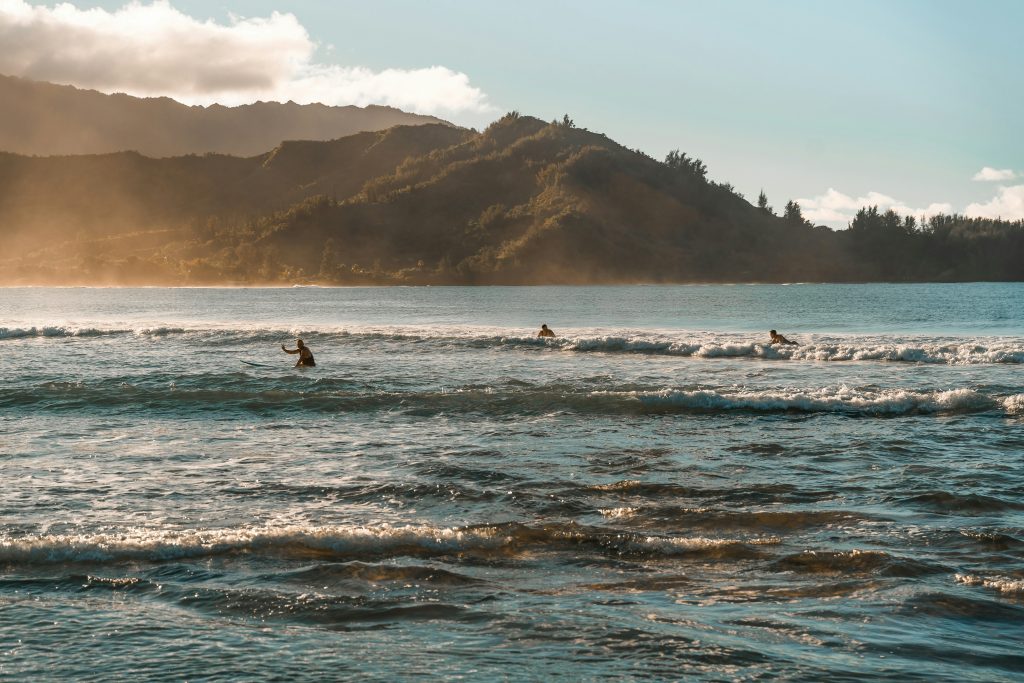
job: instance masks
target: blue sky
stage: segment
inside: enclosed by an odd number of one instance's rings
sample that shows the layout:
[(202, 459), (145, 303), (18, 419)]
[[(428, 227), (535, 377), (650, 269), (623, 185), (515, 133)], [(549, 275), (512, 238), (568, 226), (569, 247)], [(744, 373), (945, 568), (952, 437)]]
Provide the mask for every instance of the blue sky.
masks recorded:
[[(803, 0), (760, 0), (611, 2), (519, 1), (513, 3), (433, 1), (226, 1), (170, 0), (170, 7), (188, 17), (229, 29), (243, 18), (271, 18), (274, 12), (293, 15), (295, 22), (272, 22), (263, 33), (305, 31), (312, 47), (304, 68), (318, 72), (296, 99), (316, 97), (320, 88), (329, 104), (351, 96), (353, 73), (346, 70), (342, 88), (323, 78), (327, 68), (365, 67), (364, 72), (391, 74), (357, 90), (360, 104), (391, 87), (410, 93), (422, 88), (453, 93), (448, 110), (428, 95), (406, 102), (401, 94), (381, 95), (410, 109), (428, 110), (462, 124), (481, 127), (511, 108), (549, 120), (568, 112), (576, 123), (659, 157), (675, 147), (704, 159), (713, 179), (730, 182), (752, 199), (762, 187), (776, 209), (795, 197), (833, 226), (862, 198), (910, 212), (931, 206), (958, 211), (1012, 213), (1024, 196), (1024, 146), (1020, 132), (1024, 118), (1024, 1), (864, 0), (840, 3)], [(264, 36), (260, 54), (247, 62), (259, 68), (264, 56), (288, 52)], [(126, 3), (74, 0), (78, 9), (101, 8), (112, 14)], [(986, 166), (991, 181), (971, 180)], [(83, 86), (114, 90), (89, 82), (74, 69)], [(135, 89), (152, 95), (159, 82)], [(208, 92), (191, 100), (210, 101), (217, 94)], [(132, 92), (132, 82), (115, 88)]]

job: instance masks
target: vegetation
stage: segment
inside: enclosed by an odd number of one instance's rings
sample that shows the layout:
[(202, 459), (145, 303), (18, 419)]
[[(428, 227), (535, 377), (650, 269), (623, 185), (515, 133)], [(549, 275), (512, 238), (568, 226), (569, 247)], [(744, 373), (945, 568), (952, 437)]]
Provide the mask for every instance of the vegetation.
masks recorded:
[(913, 216), (902, 216), (891, 210), (881, 213), (876, 205), (860, 209), (846, 231), (837, 235), (846, 242), (845, 247), (857, 264), (859, 276), (870, 279), (903, 281), (926, 280), (994, 280), (1017, 281), (1024, 280), (1024, 221), (1008, 221), (939, 214), (919, 223)]
[(0, 283), (225, 284), (556, 283), (1024, 279), (1024, 224), (939, 215), (922, 222), (868, 206), (841, 232), (809, 224), (795, 200), (787, 203), (782, 217), (775, 216), (763, 191), (754, 207), (726, 183), (709, 182), (705, 163), (675, 149), (661, 162), (579, 127), (567, 116), (550, 124), (512, 111), (479, 133), (441, 125), (402, 126), (325, 142), (287, 142), (262, 155), (247, 158), (213, 155), (152, 159), (133, 153), (70, 157), (27, 157), (0, 153)]
[[(789, 200), (785, 207), (783, 217), (786, 222), (791, 225), (798, 226), (807, 223), (802, 214), (801, 206), (794, 200)], [(765, 204), (767, 203), (767, 199), (762, 191), (761, 195), (764, 199)]]
[(390, 107), (332, 107), (316, 104), (262, 102), (234, 107), (214, 105), (208, 107), (188, 106), (167, 98), (137, 98), (123, 94), (109, 95), (93, 91), (0, 75), (0, 149), (23, 154), (54, 155), (106, 153), (132, 149), (148, 156), (170, 156), (214, 152), (243, 156), (258, 155), (285, 139), (329, 140), (351, 135), (361, 131), (379, 131), (395, 126), (444, 123), (434, 117), (406, 113)]

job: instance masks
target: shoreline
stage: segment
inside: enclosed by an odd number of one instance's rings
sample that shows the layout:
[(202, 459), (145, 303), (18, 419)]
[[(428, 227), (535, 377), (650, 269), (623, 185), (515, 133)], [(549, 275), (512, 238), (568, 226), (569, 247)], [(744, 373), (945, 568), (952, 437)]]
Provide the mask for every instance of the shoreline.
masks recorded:
[(948, 284), (981, 284), (1004, 285), (1024, 284), (1024, 280), (924, 280), (902, 281), (874, 280), (852, 281), (809, 281), (701, 281), (679, 282), (623, 282), (587, 283), (407, 283), (324, 284), (312, 283), (290, 284), (246, 284), (224, 283), (196, 284), (0, 284), (0, 290), (31, 289), (247, 289), (259, 290), (280, 289), (360, 289), (383, 288), (530, 288), (563, 287), (570, 288), (655, 287), (811, 286), (895, 285), (902, 286)]

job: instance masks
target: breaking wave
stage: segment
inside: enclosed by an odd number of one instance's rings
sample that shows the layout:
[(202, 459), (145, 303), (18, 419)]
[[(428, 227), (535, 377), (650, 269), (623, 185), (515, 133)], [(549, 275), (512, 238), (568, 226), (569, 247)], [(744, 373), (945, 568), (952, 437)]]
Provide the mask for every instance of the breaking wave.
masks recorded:
[(181, 530), (127, 529), (121, 532), (74, 535), (42, 535), (0, 539), (0, 563), (23, 565), (67, 563), (101, 563), (131, 561), (160, 561), (239, 554), (282, 556), (295, 559), (360, 559), (401, 556), (436, 556), (473, 554), (503, 556), (586, 547), (613, 555), (739, 557), (757, 556), (757, 547), (781, 542), (775, 537), (755, 537), (747, 539), (661, 536), (617, 532), (568, 524), (537, 526), (509, 523), (459, 527), (440, 527), (427, 525), (313, 526), (248, 527), (212, 530)]
[(570, 338), (551, 340), (537, 340), (530, 338), (502, 338), (502, 342), (515, 345), (545, 345), (567, 351), (644, 354), (702, 358), (750, 358), (772, 360), (829, 361), (881, 361), (960, 365), (1002, 363), (1024, 363), (1024, 345), (1015, 342), (999, 341), (982, 344), (967, 342), (887, 342), (872, 340), (853, 340), (841, 342), (814, 342), (799, 346), (777, 346), (755, 341), (743, 341), (715, 338), (690, 341), (636, 337), (603, 336)]
[(953, 339), (891, 339), (873, 338), (817, 339), (800, 346), (776, 346), (750, 339), (752, 335), (699, 333), (680, 340), (680, 334), (621, 334), (585, 333), (549, 339), (501, 334), (501, 330), (493, 328), (418, 327), (414, 326), (309, 329), (292, 326), (272, 328), (235, 326), (203, 327), (175, 326), (127, 326), (52, 325), (20, 327), (0, 327), (0, 340), (60, 337), (82, 338), (116, 336), (156, 337), (189, 336), (211, 343), (272, 342), (300, 334), (321, 344), (357, 345), (382, 342), (432, 344), (447, 348), (483, 348), (686, 357), (707, 359), (740, 358), (782, 361), (870, 361), (960, 365), (1024, 363), (1024, 343), (1013, 339), (991, 338), (979, 340)]
[(507, 415), (541, 415), (559, 412), (607, 415), (755, 412), (759, 413), (819, 413), (874, 417), (946, 414), (995, 413), (1012, 416), (1024, 412), (1024, 395), (997, 396), (966, 388), (936, 391), (896, 389), (872, 390), (842, 387), (811, 389), (709, 389), (594, 390), (574, 385), (506, 385), (413, 391), (384, 390), (346, 380), (325, 378), (297, 388), (285, 378), (252, 377), (240, 371), (227, 374), (147, 381), (113, 379), (90, 381), (45, 382), (34, 386), (12, 388), (0, 396), (0, 405), (23, 408), (39, 406), (54, 410), (96, 407), (170, 411), (212, 408), (256, 412), (271, 410), (299, 410), (325, 413), (394, 412), (426, 416), (445, 414)]
[(731, 391), (709, 390), (665, 390), (649, 392), (628, 392), (650, 411), (670, 412), (675, 410), (706, 411), (710, 412), (725, 411), (839, 413), (873, 416), (951, 413), (969, 413), (989, 411), (1015, 412), (1020, 408), (1021, 396), (1017, 395), (1004, 398), (989, 396), (970, 389), (958, 389), (943, 391), (914, 391), (900, 389), (869, 391), (841, 387), (836, 389), (825, 388), (814, 390), (741, 390)]
[(995, 577), (986, 577), (968, 574), (955, 574), (955, 582), (970, 586), (979, 586), (1006, 594), (1024, 595), (1024, 579), (1001, 576)]
[(139, 336), (165, 336), (177, 334), (184, 334), (198, 331), (180, 327), (151, 327), (129, 328), (104, 328), (85, 326), (60, 325), (56, 326), (47, 326), (16, 328), (0, 327), (0, 340), (40, 337), (44, 338), (51, 337), (65, 338), (70, 337), (93, 337), (134, 335)]

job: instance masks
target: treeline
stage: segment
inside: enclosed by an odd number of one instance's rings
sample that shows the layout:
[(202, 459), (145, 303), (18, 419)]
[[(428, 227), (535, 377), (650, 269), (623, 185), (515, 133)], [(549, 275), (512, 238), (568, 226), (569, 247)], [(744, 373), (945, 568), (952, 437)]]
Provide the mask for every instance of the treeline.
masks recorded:
[(963, 281), (967, 280), (1024, 281), (1024, 222), (940, 214), (919, 222), (914, 216), (901, 216), (892, 210), (881, 212), (877, 206), (861, 208), (846, 231), (837, 232), (857, 269), (858, 278), (892, 281), (943, 280)]
[[(817, 226), (818, 231), (828, 231), (842, 258), (831, 266), (831, 279), (839, 281), (1024, 281), (1024, 220), (1010, 220), (970, 217), (959, 214), (938, 214), (920, 219), (911, 215), (902, 215), (891, 209), (882, 212), (877, 206), (865, 206), (860, 209), (845, 230), (834, 231), (824, 226)], [(786, 203), (781, 219), (791, 226), (812, 225), (804, 217), (799, 203), (792, 199)], [(758, 209), (768, 215), (776, 215), (762, 189), (757, 202)]]

